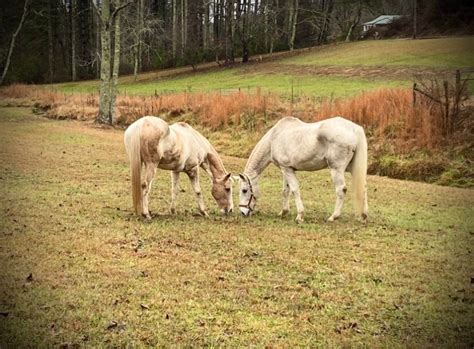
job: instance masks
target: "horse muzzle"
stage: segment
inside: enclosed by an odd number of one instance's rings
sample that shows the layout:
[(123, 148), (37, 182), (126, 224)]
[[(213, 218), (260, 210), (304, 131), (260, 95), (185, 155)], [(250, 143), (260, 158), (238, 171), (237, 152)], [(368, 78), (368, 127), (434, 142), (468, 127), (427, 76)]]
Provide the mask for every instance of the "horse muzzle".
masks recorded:
[(247, 217), (251, 215), (252, 211), (247, 207), (240, 207), (240, 212), (242, 215)]

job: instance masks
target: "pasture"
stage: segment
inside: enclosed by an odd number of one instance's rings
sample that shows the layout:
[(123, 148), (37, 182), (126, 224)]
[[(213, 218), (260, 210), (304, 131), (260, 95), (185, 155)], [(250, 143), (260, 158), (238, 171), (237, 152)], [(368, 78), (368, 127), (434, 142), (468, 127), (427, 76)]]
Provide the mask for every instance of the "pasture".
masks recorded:
[[(183, 192), (178, 195), (177, 216), (169, 215), (170, 175), (165, 171), (158, 171), (151, 198), (152, 222), (146, 222), (132, 215), (129, 171), (120, 130), (98, 128), (74, 121), (55, 121), (36, 116), (27, 108), (1, 108), (0, 113), (0, 178), (1, 184), (0, 235), (1, 291), (0, 306), (0, 347), (18, 347), (85, 346), (89, 347), (160, 346), (292, 347), (299, 346), (324, 347), (366, 346), (381, 347), (473, 347), (474, 299), (472, 254), (474, 246), (474, 191), (368, 176), (369, 221), (367, 225), (356, 222), (351, 213), (351, 201), (347, 200), (342, 217), (335, 223), (326, 223), (334, 204), (333, 186), (328, 171), (298, 174), (306, 210), (305, 224), (294, 223), (295, 209), (291, 200), (291, 213), (285, 220), (277, 217), (280, 208), (281, 175), (275, 167), (268, 168), (260, 180), (263, 199), (258, 204), (258, 213), (248, 220), (235, 213), (227, 218), (219, 215), (209, 192), (209, 180), (202, 174), (203, 193), (211, 215), (209, 219), (197, 216), (193, 193), (188, 182), (182, 179)], [(246, 159), (223, 156), (228, 171), (237, 173), (243, 169)], [(348, 175), (348, 194), (351, 189)]]
[[(474, 37), (468, 37), (416, 40), (390, 40), (341, 43), (297, 51), (292, 55), (276, 54), (274, 58), (263, 54), (263, 61), (248, 65), (237, 64), (231, 68), (218, 68), (215, 63), (207, 63), (197, 66), (197, 72), (193, 72), (189, 67), (139, 74), (137, 83), (133, 81), (133, 76), (121, 76), (119, 89), (121, 93), (136, 95), (166, 94), (180, 92), (201, 92), (234, 90), (253, 91), (260, 89), (264, 92), (276, 93), (285, 96), (309, 95), (315, 97), (348, 97), (358, 93), (384, 87), (410, 87), (415, 75), (421, 75), (429, 77), (447, 75), (453, 77), (454, 69), (472, 68)], [(96, 92), (99, 86), (97, 81), (86, 81), (53, 85), (56, 90), (67, 92)]]

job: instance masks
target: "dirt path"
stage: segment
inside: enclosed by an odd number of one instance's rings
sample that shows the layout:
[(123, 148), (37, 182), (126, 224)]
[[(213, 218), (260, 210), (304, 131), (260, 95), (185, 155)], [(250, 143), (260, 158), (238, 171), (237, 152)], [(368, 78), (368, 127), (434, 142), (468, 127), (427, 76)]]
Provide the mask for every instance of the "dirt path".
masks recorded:
[(255, 63), (241, 68), (240, 71), (246, 74), (287, 74), (303, 76), (319, 75), (328, 76), (354, 77), (372, 79), (388, 79), (401, 80), (412, 79), (416, 77), (432, 78), (433, 77), (453, 77), (453, 69), (443, 69), (404, 67), (378, 66), (355, 66), (350, 67), (338, 66), (315, 66), (307, 65), (285, 64), (275, 61), (266, 63)]

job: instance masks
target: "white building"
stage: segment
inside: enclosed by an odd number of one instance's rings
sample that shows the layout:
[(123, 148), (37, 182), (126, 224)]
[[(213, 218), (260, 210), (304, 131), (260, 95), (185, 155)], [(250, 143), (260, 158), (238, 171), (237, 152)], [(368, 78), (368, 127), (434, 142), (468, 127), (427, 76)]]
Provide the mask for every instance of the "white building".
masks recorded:
[(397, 15), (382, 15), (371, 21), (362, 24), (363, 28), (363, 32), (367, 32), (369, 29), (373, 28), (386, 26), (390, 24), (394, 21), (402, 17), (403, 16)]

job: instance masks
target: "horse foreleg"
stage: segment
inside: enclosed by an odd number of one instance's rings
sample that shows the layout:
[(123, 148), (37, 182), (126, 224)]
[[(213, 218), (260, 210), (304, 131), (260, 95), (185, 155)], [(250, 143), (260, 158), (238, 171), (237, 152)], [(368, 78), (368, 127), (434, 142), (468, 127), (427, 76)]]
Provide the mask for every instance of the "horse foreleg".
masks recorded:
[(282, 209), (280, 213), (278, 214), (282, 217), (284, 217), (288, 214), (289, 210), (289, 196), (290, 190), (288, 182), (286, 178), (285, 172), (282, 169), (283, 179), (282, 199)]
[(143, 192), (143, 210), (142, 214), (148, 219), (152, 219), (150, 214), (148, 205), (149, 203), (149, 197), (153, 180), (156, 173), (156, 168), (155, 164), (151, 163), (146, 163), (145, 166), (146, 166), (145, 175), (145, 180), (142, 184)]
[(298, 223), (302, 223), (304, 219), (304, 206), (302, 201), (301, 198), (299, 187), (299, 183), (294, 171), (294, 170), (287, 168), (286, 167), (283, 171), (291, 193), (293, 193), (297, 210), (297, 215), (296, 220)]
[(345, 194), (347, 190), (345, 183), (344, 172), (343, 170), (331, 169), (331, 175), (333, 182), (335, 186), (336, 196), (336, 201), (335, 208), (333, 214), (329, 217), (328, 221), (332, 222), (340, 216), (344, 200)]
[(209, 216), (205, 208), (204, 202), (203, 198), (199, 181), (199, 168), (197, 167), (187, 172), (188, 175), (193, 189), (195, 193), (199, 211), (203, 216), (207, 217)]
[(178, 172), (173, 172), (175, 171), (171, 172), (171, 201), (170, 210), (172, 214), (176, 214), (176, 208), (175, 208), (177, 196), (179, 191), (179, 177), (180, 173)]

